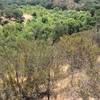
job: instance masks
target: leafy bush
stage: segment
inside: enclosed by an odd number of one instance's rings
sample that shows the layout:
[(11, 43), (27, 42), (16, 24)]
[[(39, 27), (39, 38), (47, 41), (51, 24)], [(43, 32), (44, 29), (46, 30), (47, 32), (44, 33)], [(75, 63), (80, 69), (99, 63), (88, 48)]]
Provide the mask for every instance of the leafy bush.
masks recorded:
[[(87, 11), (77, 11), (73, 10), (63, 11), (61, 9), (57, 10), (58, 9), (48, 10), (42, 7), (38, 6), (33, 6), (35, 7), (29, 6), (23, 6), (23, 8), (21, 8), (21, 11), (24, 13), (32, 14), (33, 16), (33, 20), (32, 18), (31, 22), (27, 22), (25, 26), (25, 29), (22, 30), (24, 30), (29, 29), (24, 33), (32, 32), (33, 30), (33, 34), (37, 37), (42, 38), (56, 38), (54, 37), (58, 38), (64, 34), (72, 34), (80, 31), (85, 29), (89, 29), (93, 26), (95, 25), (95, 21), (94, 17), (91, 17), (91, 14)], [(28, 28), (29, 27), (31, 28)]]

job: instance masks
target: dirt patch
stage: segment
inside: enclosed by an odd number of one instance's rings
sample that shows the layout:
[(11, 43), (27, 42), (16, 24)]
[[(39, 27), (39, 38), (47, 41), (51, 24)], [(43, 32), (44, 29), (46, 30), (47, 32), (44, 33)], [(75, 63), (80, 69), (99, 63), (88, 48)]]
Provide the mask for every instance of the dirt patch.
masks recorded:
[(31, 21), (33, 17), (31, 16), (33, 15), (27, 14), (23, 14), (24, 19), (25, 17), (25, 22), (29, 21), (27, 20)]

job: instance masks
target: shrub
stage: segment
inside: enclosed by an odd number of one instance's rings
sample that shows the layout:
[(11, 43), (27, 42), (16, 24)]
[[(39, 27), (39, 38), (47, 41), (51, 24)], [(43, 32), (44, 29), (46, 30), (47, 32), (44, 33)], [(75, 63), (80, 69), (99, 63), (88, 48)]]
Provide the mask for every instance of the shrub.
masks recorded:
[(87, 38), (81, 35), (82, 36), (78, 35), (74, 35), (70, 36), (66, 36), (62, 37), (59, 43), (61, 47), (61, 49), (62, 47), (64, 51), (65, 49), (66, 55), (66, 56), (70, 57), (67, 59), (71, 60), (68, 62), (71, 62), (73, 69), (75, 65), (76, 69), (77, 68), (81, 69), (82, 67), (82, 66), (86, 68), (90, 66), (91, 67), (95, 65), (96, 57), (96, 53), (98, 49), (96, 45), (92, 43), (91, 38), (90, 40)]

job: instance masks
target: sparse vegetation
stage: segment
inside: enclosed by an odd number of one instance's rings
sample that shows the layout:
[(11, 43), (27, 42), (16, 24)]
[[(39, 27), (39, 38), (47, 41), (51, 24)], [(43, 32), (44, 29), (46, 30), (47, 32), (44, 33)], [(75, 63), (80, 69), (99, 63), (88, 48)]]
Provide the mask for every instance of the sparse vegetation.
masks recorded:
[[(5, 0), (1, 0), (0, 3), (0, 100), (45, 100), (43, 99), (50, 100), (62, 100), (67, 98), (70, 100), (82, 98), (83, 100), (87, 100), (90, 98), (94, 98), (98, 100), (100, 99), (100, 88), (99, 84), (100, 76), (99, 68), (100, 64), (97, 60), (100, 52), (100, 12), (99, 14), (100, 8), (100, 0), (68, 0), (67, 2), (64, 0), (61, 3), (61, 0)], [(61, 95), (60, 97), (57, 95)]]

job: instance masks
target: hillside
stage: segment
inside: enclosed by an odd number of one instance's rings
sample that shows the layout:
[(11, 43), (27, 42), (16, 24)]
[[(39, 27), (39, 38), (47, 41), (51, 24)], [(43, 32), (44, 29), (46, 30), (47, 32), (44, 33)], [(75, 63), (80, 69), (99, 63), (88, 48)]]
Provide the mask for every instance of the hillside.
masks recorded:
[(0, 0), (0, 100), (100, 100), (100, 41), (100, 0)]

